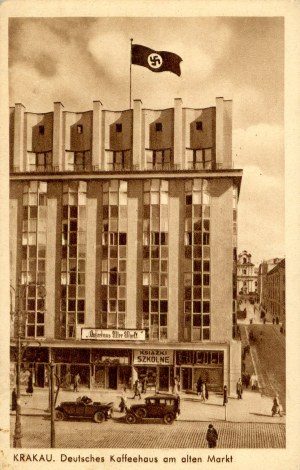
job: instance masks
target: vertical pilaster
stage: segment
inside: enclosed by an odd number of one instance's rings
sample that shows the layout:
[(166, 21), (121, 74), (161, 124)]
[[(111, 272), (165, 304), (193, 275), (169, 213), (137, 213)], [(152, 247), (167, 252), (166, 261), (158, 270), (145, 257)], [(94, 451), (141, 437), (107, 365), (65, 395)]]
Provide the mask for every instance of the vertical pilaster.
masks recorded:
[(45, 327), (45, 338), (54, 338), (55, 330), (56, 302), (56, 296), (53, 294), (56, 292), (57, 256), (57, 236), (58, 224), (56, 223), (57, 219), (57, 213), (58, 209), (57, 204), (58, 203), (57, 198), (52, 197), (47, 200), (47, 231), (46, 254), (46, 304)]
[(217, 98), (216, 99), (216, 159), (217, 169), (222, 167), (223, 161), (223, 155), (224, 135), (224, 124), (223, 126), (224, 118), (224, 102), (223, 97), (219, 97)]
[(22, 103), (15, 103), (14, 127), (14, 144), (13, 167), (19, 171), (23, 171), (26, 169), (25, 160), (25, 154), (27, 149), (24, 149), (24, 118), (25, 108)]
[(138, 217), (138, 197), (128, 197), (128, 222), (127, 245), (127, 286), (126, 319), (126, 328), (137, 328), (137, 302), (136, 302), (138, 290), (137, 289), (137, 239)]
[(64, 105), (60, 102), (54, 102), (53, 137), (53, 166), (59, 170), (63, 170), (63, 152), (64, 148), (63, 135), (63, 111)]
[(85, 317), (85, 326), (90, 327), (95, 327), (95, 310), (95, 290), (96, 268), (96, 230), (98, 226), (97, 223), (97, 200), (94, 196), (93, 198), (87, 198), (87, 240), (86, 263), (86, 276)]
[(182, 143), (183, 139), (182, 124), (182, 98), (175, 98), (174, 103), (174, 165), (176, 165), (183, 170), (184, 164), (183, 160)]
[(178, 307), (179, 309), (178, 300), (179, 290), (178, 286), (179, 272), (178, 268), (179, 258), (179, 229), (180, 225), (179, 220), (179, 199), (178, 194), (175, 194), (171, 185), (169, 200), (169, 254), (168, 283), (169, 287), (168, 318), (168, 341), (178, 341)]
[(224, 124), (223, 128), (224, 136), (224, 142), (223, 159), (225, 168), (232, 168), (232, 100), (224, 100), (224, 118), (223, 122)]
[(134, 100), (133, 115), (133, 137), (132, 160), (133, 168), (143, 169), (145, 164), (142, 157), (144, 153), (142, 150), (142, 100)]
[(92, 146), (92, 165), (95, 170), (101, 168), (101, 158), (102, 126), (102, 110), (103, 106), (100, 101), (93, 101), (93, 123)]

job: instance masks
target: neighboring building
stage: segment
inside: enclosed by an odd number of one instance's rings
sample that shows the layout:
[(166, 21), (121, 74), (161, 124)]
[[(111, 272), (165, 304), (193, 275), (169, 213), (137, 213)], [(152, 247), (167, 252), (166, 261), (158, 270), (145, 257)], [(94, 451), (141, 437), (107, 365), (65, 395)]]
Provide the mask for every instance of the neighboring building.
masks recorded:
[(258, 289), (258, 271), (253, 263), (251, 259), (252, 255), (245, 250), (238, 255), (237, 270), (237, 274), (238, 294), (239, 298), (250, 298), (256, 301)]
[[(24, 368), (31, 367), (36, 387), (48, 384), (48, 362), (55, 361), (57, 374), (65, 387), (70, 384), (74, 375), (79, 372), (82, 386), (117, 389), (147, 375), (148, 383), (160, 390), (169, 390), (175, 375), (180, 378), (182, 391), (193, 389), (200, 375), (206, 378), (211, 389), (221, 390), (225, 383), (233, 394), (241, 371), (241, 342), (235, 338), (236, 322), (236, 214), (242, 171), (232, 169), (232, 102), (217, 98), (215, 107), (200, 109), (183, 108), (181, 99), (175, 99), (174, 108), (162, 110), (143, 109), (141, 100), (135, 100), (133, 109), (118, 111), (105, 110), (99, 101), (94, 102), (92, 110), (84, 112), (65, 112), (62, 103), (54, 103), (54, 112), (36, 113), (26, 111), (21, 103), (10, 109), (10, 222), (11, 284), (20, 297), (20, 308), (27, 316), (24, 333), (29, 345), (24, 358)], [(11, 340), (14, 349), (16, 334)]]
[(277, 323), (281, 322), (285, 328), (285, 259), (275, 258), (268, 261), (264, 261), (259, 268), (259, 285), (260, 301), (263, 313), (265, 314), (267, 319)]

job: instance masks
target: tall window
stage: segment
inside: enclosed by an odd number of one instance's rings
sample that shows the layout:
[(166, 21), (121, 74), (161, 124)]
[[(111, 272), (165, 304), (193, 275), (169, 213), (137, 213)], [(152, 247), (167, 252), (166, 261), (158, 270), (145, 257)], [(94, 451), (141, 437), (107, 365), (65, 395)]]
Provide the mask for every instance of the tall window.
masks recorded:
[(189, 180), (185, 184), (185, 248), (184, 271), (184, 336), (185, 340), (200, 341), (210, 339), (210, 316), (211, 312), (210, 307), (210, 198), (207, 181), (200, 179)]
[(107, 150), (105, 151), (106, 161), (106, 169), (109, 171), (113, 171), (130, 170), (131, 154), (131, 150), (126, 149), (128, 150)]
[(146, 152), (146, 169), (149, 170), (170, 170), (171, 168), (171, 164), (172, 152), (170, 148), (166, 148), (168, 149), (153, 150), (147, 149)]
[(143, 232), (143, 326), (151, 340), (166, 340), (168, 336), (168, 229), (169, 231), (168, 222), (169, 213), (168, 206), (168, 181), (160, 180), (152, 180), (144, 184)]
[(86, 182), (76, 182), (64, 183), (63, 188), (62, 230), (62, 249), (61, 272), (61, 316), (60, 320), (61, 328), (61, 336), (68, 338), (76, 338), (76, 327), (85, 324), (85, 293), (86, 251), (86, 192), (87, 186)]
[(102, 328), (125, 328), (126, 324), (126, 283), (127, 261), (127, 227), (128, 223), (127, 206), (127, 182), (114, 180), (103, 184), (102, 245), (102, 263), (101, 286), (101, 305), (100, 324)]
[(207, 148), (203, 149), (186, 149), (187, 168), (190, 169), (200, 170), (207, 169), (211, 169), (212, 167), (212, 149), (210, 148)]
[(90, 150), (87, 150), (83, 151), (66, 151), (66, 170), (69, 171), (87, 171), (91, 170), (91, 154)]
[(52, 152), (51, 150), (49, 151), (33, 153), (35, 152), (28, 152), (29, 171), (35, 171), (40, 172), (51, 171), (52, 169)]
[(22, 240), (22, 259), (21, 282), (22, 307), (27, 313), (25, 336), (30, 338), (41, 337), (45, 336), (45, 269), (46, 247), (47, 209), (47, 182), (40, 182), (32, 181), (24, 186), (23, 197), (23, 217)]

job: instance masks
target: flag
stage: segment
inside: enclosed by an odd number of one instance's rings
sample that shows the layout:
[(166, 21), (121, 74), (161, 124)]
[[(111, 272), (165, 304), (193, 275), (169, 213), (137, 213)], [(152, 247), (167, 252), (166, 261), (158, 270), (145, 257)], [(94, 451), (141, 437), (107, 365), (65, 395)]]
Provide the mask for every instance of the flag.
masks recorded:
[(182, 60), (181, 57), (174, 53), (165, 51), (155, 51), (147, 47), (140, 45), (136, 44), (132, 44), (131, 49), (131, 63), (135, 65), (139, 65), (145, 67), (154, 72), (160, 72), (169, 71), (179, 76), (181, 75), (180, 64)]

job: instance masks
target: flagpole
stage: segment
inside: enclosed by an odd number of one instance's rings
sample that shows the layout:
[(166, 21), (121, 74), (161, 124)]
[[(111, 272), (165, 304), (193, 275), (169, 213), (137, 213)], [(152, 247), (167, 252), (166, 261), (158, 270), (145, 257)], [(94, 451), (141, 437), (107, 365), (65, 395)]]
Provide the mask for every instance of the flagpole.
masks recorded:
[(133, 38), (131, 38), (130, 41), (131, 41), (130, 50), (130, 88), (129, 105), (130, 110), (131, 108), (131, 102), (132, 86), (132, 46)]

